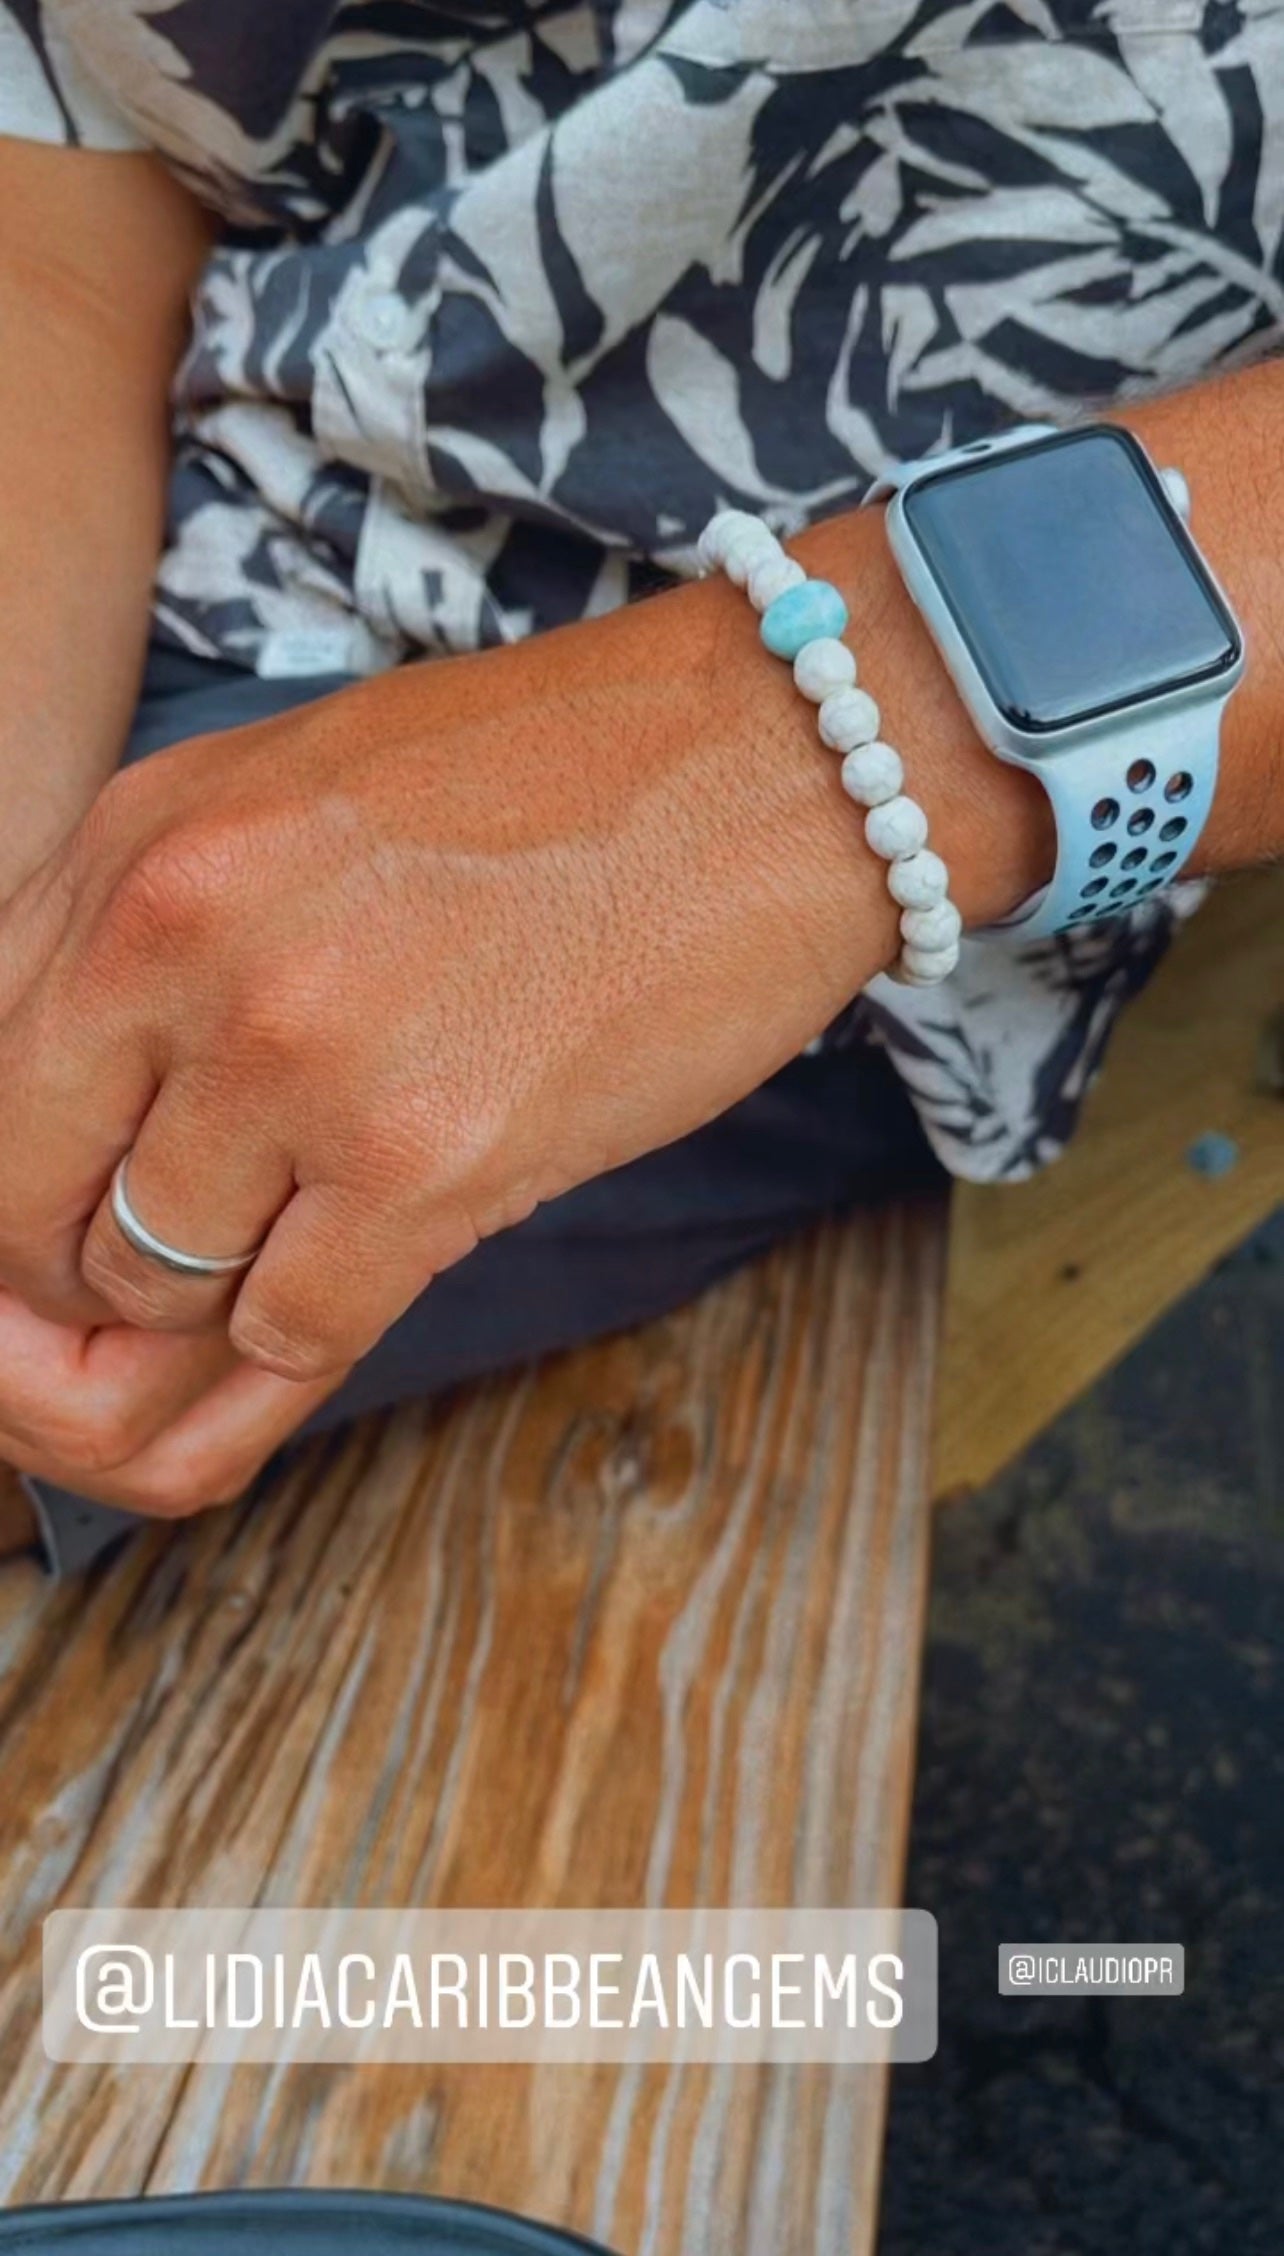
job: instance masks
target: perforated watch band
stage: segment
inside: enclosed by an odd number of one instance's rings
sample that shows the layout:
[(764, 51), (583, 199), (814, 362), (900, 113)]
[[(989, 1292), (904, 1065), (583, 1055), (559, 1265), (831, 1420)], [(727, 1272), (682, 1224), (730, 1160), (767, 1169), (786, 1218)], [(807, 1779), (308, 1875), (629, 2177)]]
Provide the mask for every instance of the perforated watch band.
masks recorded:
[(1009, 919), (1004, 928), (1038, 939), (1075, 925), (1118, 916), (1175, 879), (1188, 859), (1209, 815), (1216, 786), (1221, 708), (1204, 706), (1149, 719), (1137, 718), (1102, 742), (1048, 760), (1037, 770), (1055, 812), (1058, 859), (1050, 886)]

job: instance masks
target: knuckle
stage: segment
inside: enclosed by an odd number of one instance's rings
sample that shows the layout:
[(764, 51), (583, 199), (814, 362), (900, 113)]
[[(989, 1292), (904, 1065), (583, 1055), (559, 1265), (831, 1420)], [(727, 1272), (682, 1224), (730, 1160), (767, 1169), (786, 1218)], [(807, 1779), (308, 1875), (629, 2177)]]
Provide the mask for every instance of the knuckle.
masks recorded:
[(334, 993), (334, 980), (312, 979), (301, 965), (295, 962), (268, 982), (258, 981), (236, 997), (234, 1016), (235, 1037), (239, 1055), (273, 1070), (290, 1063), (310, 1051), (324, 1022), (327, 1001)]
[(188, 1312), (180, 1319), (175, 1304), (173, 1290), (161, 1271), (149, 1272), (102, 1244), (90, 1241), (82, 1254), (82, 1275), (85, 1283), (127, 1322), (141, 1329), (159, 1330), (182, 1323), (185, 1329), (190, 1319)]
[(338, 1340), (278, 1319), (266, 1311), (252, 1308), (235, 1312), (230, 1328), (231, 1342), (237, 1353), (263, 1370), (283, 1378), (299, 1382), (316, 1382), (344, 1369), (349, 1359)]
[(127, 947), (150, 950), (169, 941), (189, 944), (212, 924), (227, 902), (230, 858), (215, 836), (205, 837), (188, 824), (149, 842), (119, 875), (109, 904), (108, 919), (113, 938)]

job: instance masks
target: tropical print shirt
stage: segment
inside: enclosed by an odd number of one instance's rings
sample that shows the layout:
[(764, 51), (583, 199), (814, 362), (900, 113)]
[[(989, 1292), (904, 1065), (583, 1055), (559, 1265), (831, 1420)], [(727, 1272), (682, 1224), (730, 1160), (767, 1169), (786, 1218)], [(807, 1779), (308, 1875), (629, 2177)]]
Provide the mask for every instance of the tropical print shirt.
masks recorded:
[[(171, 524), (154, 591), (156, 632), (190, 650), (272, 675), (375, 669), (513, 640), (611, 607), (695, 568), (695, 538), (718, 505), (745, 505), (786, 529), (856, 502), (887, 466), (1022, 418), (1059, 419), (1271, 350), (1284, 336), (1284, 0), (270, 0), (0, 0), (0, 131), (95, 148), (153, 147), (224, 223), (195, 298), (192, 341), (175, 386)], [(1119, 1006), (1150, 972), (1193, 893), (1180, 887), (1114, 922), (1037, 945), (978, 936), (948, 986), (926, 994), (877, 979), (833, 1034), (886, 1044), (945, 1163), (976, 1180), (1024, 1176), (1063, 1147)]]

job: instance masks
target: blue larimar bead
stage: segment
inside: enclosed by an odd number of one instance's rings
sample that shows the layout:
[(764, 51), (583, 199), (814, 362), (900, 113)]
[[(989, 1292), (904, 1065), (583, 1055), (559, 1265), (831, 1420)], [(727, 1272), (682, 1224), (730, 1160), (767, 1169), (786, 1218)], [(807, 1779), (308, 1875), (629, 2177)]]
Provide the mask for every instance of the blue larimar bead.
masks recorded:
[(769, 651), (781, 658), (792, 661), (806, 644), (818, 638), (841, 636), (848, 623), (848, 608), (839, 590), (829, 583), (810, 579), (778, 596), (769, 606), (761, 620), (761, 637)]

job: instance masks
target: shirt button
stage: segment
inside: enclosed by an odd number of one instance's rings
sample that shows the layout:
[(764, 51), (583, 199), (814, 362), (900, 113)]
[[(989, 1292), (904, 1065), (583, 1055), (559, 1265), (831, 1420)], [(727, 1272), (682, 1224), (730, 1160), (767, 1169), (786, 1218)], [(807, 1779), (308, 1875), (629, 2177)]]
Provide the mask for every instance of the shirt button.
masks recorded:
[(360, 310), (360, 324), (371, 344), (380, 349), (391, 349), (404, 344), (408, 326), (409, 307), (394, 291), (374, 292), (364, 300)]

